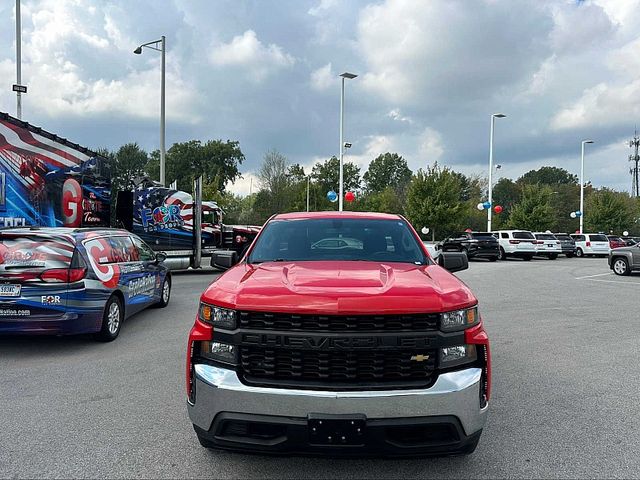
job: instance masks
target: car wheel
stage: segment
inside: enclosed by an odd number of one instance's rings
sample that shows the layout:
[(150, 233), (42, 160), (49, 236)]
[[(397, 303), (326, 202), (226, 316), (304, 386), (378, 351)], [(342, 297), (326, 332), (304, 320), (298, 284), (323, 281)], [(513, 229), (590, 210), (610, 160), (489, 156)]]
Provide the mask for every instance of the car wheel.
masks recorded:
[(550, 260), (554, 260), (557, 259), (558, 255), (556, 254), (550, 254), (549, 257)]
[(497, 259), (501, 260), (505, 260), (506, 258), (506, 254), (503, 248), (501, 247), (500, 246)]
[(163, 308), (167, 306), (169, 302), (170, 298), (171, 290), (171, 282), (170, 277), (166, 276), (162, 284), (161, 291), (161, 296), (160, 300), (157, 304), (158, 308)]
[(613, 270), (616, 275), (625, 276), (630, 274), (630, 270), (629, 265), (626, 259), (621, 257), (619, 257), (614, 259), (613, 264)]
[(580, 248), (578, 248), (576, 252), (576, 256), (579, 258), (580, 258), (584, 257), (584, 253), (582, 249)]
[(108, 342), (116, 339), (120, 332), (124, 317), (124, 312), (121, 300), (116, 296), (114, 295), (110, 297), (105, 306), (101, 330), (95, 336), (97, 340)]

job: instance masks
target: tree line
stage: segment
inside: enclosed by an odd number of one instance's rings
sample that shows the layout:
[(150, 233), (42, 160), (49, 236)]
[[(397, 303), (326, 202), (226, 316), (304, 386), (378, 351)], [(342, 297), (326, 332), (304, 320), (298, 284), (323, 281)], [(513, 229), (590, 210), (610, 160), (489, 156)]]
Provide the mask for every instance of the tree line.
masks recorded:
[[(286, 156), (275, 150), (267, 152), (257, 173), (258, 182), (255, 193), (245, 196), (235, 195), (226, 189), (227, 184), (241, 178), (240, 167), (245, 158), (237, 141), (212, 140), (205, 142), (194, 140), (171, 145), (166, 154), (166, 176), (168, 184), (177, 180), (178, 189), (191, 192), (193, 179), (201, 175), (204, 179), (204, 199), (218, 202), (225, 212), (225, 223), (261, 224), (274, 213), (306, 210), (308, 189), (310, 211), (336, 210), (338, 203), (329, 201), (326, 194), (331, 190), (338, 192), (339, 160), (333, 156), (306, 169), (299, 164), (289, 162)], [(424, 226), (429, 228), (432, 239), (440, 239), (469, 228), (476, 231), (485, 231), (487, 212), (476, 208), (477, 204), (487, 199), (488, 181), (484, 176), (464, 174), (437, 163), (413, 172), (404, 158), (396, 153), (386, 152), (373, 159), (365, 171), (352, 162), (344, 162), (344, 189), (355, 193), (355, 201), (343, 203), (345, 210), (397, 213), (405, 215), (419, 231)], [(514, 180), (502, 176), (493, 186), (493, 204), (502, 206), (502, 213), (493, 215), (493, 229), (520, 228), (534, 231), (573, 232), (578, 228), (579, 219), (570, 217), (571, 212), (578, 211), (580, 186), (577, 176), (560, 167), (546, 166), (528, 172)], [(627, 193), (585, 184), (585, 231), (640, 235), (640, 202)], [(134, 143), (129, 143), (112, 152), (102, 151), (113, 163), (112, 187), (114, 198), (117, 191), (132, 188), (132, 178), (143, 175), (159, 178), (159, 151), (148, 153)]]

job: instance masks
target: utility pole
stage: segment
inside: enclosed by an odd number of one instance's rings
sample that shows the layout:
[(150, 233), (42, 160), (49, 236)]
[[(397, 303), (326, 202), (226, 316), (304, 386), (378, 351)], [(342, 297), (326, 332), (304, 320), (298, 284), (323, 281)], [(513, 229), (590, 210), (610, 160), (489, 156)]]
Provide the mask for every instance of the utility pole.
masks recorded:
[(640, 197), (640, 180), (639, 169), (640, 157), (639, 153), (640, 141), (640, 137), (639, 137), (636, 128), (633, 139), (629, 141), (630, 148), (634, 149), (634, 153), (631, 155), (629, 155), (629, 161), (632, 162), (632, 167), (630, 168), (630, 172), (632, 176), (632, 184), (631, 197)]

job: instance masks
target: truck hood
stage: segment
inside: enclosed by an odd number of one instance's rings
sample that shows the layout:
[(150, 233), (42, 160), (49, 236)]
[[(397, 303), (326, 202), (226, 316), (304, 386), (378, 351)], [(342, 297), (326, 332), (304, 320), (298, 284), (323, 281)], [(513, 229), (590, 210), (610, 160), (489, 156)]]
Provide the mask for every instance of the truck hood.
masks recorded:
[(268, 311), (288, 313), (331, 314), (384, 314), (441, 312), (471, 306), (476, 303), (476, 299), (466, 285), (450, 273), (436, 265), (421, 266), (403, 263), (350, 262), (272, 262), (256, 265), (240, 264), (231, 269), (210, 285), (203, 294), (202, 301), (223, 307), (252, 311)]

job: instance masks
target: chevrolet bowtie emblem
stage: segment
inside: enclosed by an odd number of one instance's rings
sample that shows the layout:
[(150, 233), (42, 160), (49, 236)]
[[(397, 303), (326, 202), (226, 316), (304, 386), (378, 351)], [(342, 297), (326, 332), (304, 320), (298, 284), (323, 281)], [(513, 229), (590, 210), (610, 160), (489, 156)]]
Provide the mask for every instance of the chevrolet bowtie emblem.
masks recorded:
[(425, 355), (419, 354), (420, 355), (415, 355), (411, 356), (410, 360), (413, 361), (422, 362), (429, 359), (429, 355)]

